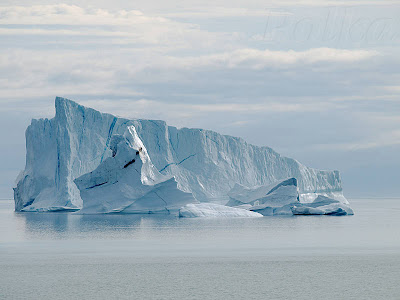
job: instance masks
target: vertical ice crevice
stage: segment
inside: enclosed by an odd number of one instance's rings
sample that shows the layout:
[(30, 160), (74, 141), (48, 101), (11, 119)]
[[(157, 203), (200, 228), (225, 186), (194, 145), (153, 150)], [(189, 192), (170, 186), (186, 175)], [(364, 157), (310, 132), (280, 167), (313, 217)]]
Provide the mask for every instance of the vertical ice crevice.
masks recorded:
[(114, 130), (115, 125), (117, 121), (117, 117), (114, 117), (109, 129), (109, 131), (106, 143), (103, 153), (101, 157), (100, 163), (103, 162), (104, 156), (109, 146), (109, 143)]

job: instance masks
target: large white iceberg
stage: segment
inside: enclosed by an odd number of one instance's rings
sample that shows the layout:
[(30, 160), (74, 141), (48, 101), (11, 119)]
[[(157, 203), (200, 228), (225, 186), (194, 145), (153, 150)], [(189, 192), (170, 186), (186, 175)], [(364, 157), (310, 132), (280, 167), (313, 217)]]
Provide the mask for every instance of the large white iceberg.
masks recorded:
[(138, 136), (134, 127), (128, 126), (123, 136), (119, 135), (112, 135), (110, 142), (110, 148), (112, 151), (112, 156), (107, 158), (93, 171), (85, 174), (74, 180), (80, 192), (83, 203), (82, 213), (170, 213), (178, 210), (183, 206), (189, 203), (197, 202), (191, 194), (182, 191), (177, 188), (177, 183), (174, 179), (159, 173), (152, 163), (146, 148)]
[(179, 210), (179, 217), (188, 218), (206, 217), (209, 218), (215, 217), (224, 218), (230, 218), (235, 217), (248, 218), (261, 217), (264, 215), (244, 209), (231, 207), (217, 204), (213, 203), (200, 203), (198, 204), (188, 204)]
[(74, 180), (93, 171), (112, 155), (110, 147), (113, 135), (123, 135), (128, 126), (134, 126), (140, 139), (146, 147), (155, 169), (163, 175), (175, 178), (179, 190), (192, 194), (194, 198), (201, 202), (213, 202), (224, 204), (229, 201), (228, 192), (237, 184), (249, 187), (270, 185), (288, 178), (297, 178), (300, 202), (313, 202), (320, 194), (345, 202), (342, 192), (340, 176), (338, 171), (321, 171), (306, 167), (294, 159), (284, 157), (267, 147), (259, 147), (247, 143), (243, 139), (219, 134), (208, 130), (183, 128), (179, 129), (167, 125), (162, 121), (134, 119), (130, 120), (99, 112), (66, 99), (57, 97), (55, 102), (56, 114), (53, 119), (45, 119), (33, 120), (26, 132), (26, 144), (27, 150), (25, 170), (20, 173), (14, 193), (15, 209), (19, 211), (77, 210), (83, 207), (81, 193)]

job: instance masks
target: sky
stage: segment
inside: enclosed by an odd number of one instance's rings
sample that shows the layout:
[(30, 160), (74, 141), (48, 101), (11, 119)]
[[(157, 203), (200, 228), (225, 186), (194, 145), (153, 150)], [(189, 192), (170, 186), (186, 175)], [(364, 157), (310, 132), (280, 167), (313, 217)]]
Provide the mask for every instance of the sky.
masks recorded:
[(270, 147), (311, 167), (341, 171), (345, 197), (399, 197), (400, 139), (400, 3), (396, 1), (349, 0), (345, 1), (300, 0), (294, 1), (247, 0), (125, 1), (19, 1), (1, 0), (0, 8), (0, 198), (11, 200), (16, 177), (25, 164), (25, 130), (32, 118), (54, 117), (54, 97), (62, 96), (99, 110), (130, 118), (162, 119), (172, 126), (203, 128), (243, 138), (253, 144)]

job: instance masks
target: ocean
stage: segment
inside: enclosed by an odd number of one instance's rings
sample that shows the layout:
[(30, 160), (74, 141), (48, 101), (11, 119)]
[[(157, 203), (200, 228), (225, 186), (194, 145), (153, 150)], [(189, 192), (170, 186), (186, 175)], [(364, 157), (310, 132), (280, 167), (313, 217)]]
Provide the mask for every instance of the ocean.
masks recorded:
[(400, 199), (349, 199), (355, 216), (305, 216), (223, 219), (181, 219), (173, 216), (151, 215), (81, 215), (73, 213), (15, 213), (13, 201), (0, 201), (0, 299), (250, 299), (400, 299)]

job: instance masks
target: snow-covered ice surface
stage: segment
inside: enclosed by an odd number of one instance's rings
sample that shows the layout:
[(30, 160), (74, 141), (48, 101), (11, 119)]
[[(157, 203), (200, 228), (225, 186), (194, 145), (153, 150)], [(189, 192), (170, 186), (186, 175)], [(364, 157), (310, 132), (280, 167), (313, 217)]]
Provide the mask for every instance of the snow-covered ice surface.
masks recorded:
[(178, 189), (175, 179), (161, 174), (157, 170), (152, 163), (146, 148), (138, 136), (134, 127), (130, 125), (126, 130), (123, 136), (119, 135), (113, 135), (110, 142), (110, 147), (112, 151), (112, 156), (104, 160), (95, 170), (80, 177), (74, 180), (80, 192), (83, 202), (83, 207), (81, 213), (169, 213), (176, 211), (186, 204), (196, 202), (191, 193), (187, 193)]
[(82, 198), (74, 180), (81, 176), (91, 172), (113, 154), (109, 144), (114, 140), (113, 135), (123, 135), (128, 126), (134, 126), (140, 139), (146, 147), (154, 167), (160, 173), (169, 177), (175, 177), (179, 190), (193, 194), (199, 202), (213, 202), (223, 204), (229, 201), (228, 192), (237, 184), (247, 187), (264, 186), (290, 178), (297, 178), (300, 202), (311, 202), (321, 195), (347, 202), (342, 193), (339, 171), (321, 171), (306, 167), (294, 159), (283, 157), (270, 148), (254, 146), (239, 138), (219, 134), (208, 130), (183, 128), (177, 129), (161, 121), (120, 118), (85, 107), (67, 99), (57, 97), (55, 102), (56, 114), (53, 119), (45, 119), (33, 120), (26, 132), (26, 144), (27, 150), (25, 170), (20, 173), (14, 193), (15, 207), (16, 211), (34, 211), (77, 210), (82, 208)]
[(198, 204), (188, 204), (179, 210), (179, 217), (189, 218), (204, 217), (229, 217), (227, 218), (236, 217), (243, 217), (241, 218), (250, 217), (260, 217), (264, 216), (258, 213), (239, 208), (236, 208), (222, 205), (211, 203), (200, 203)]

